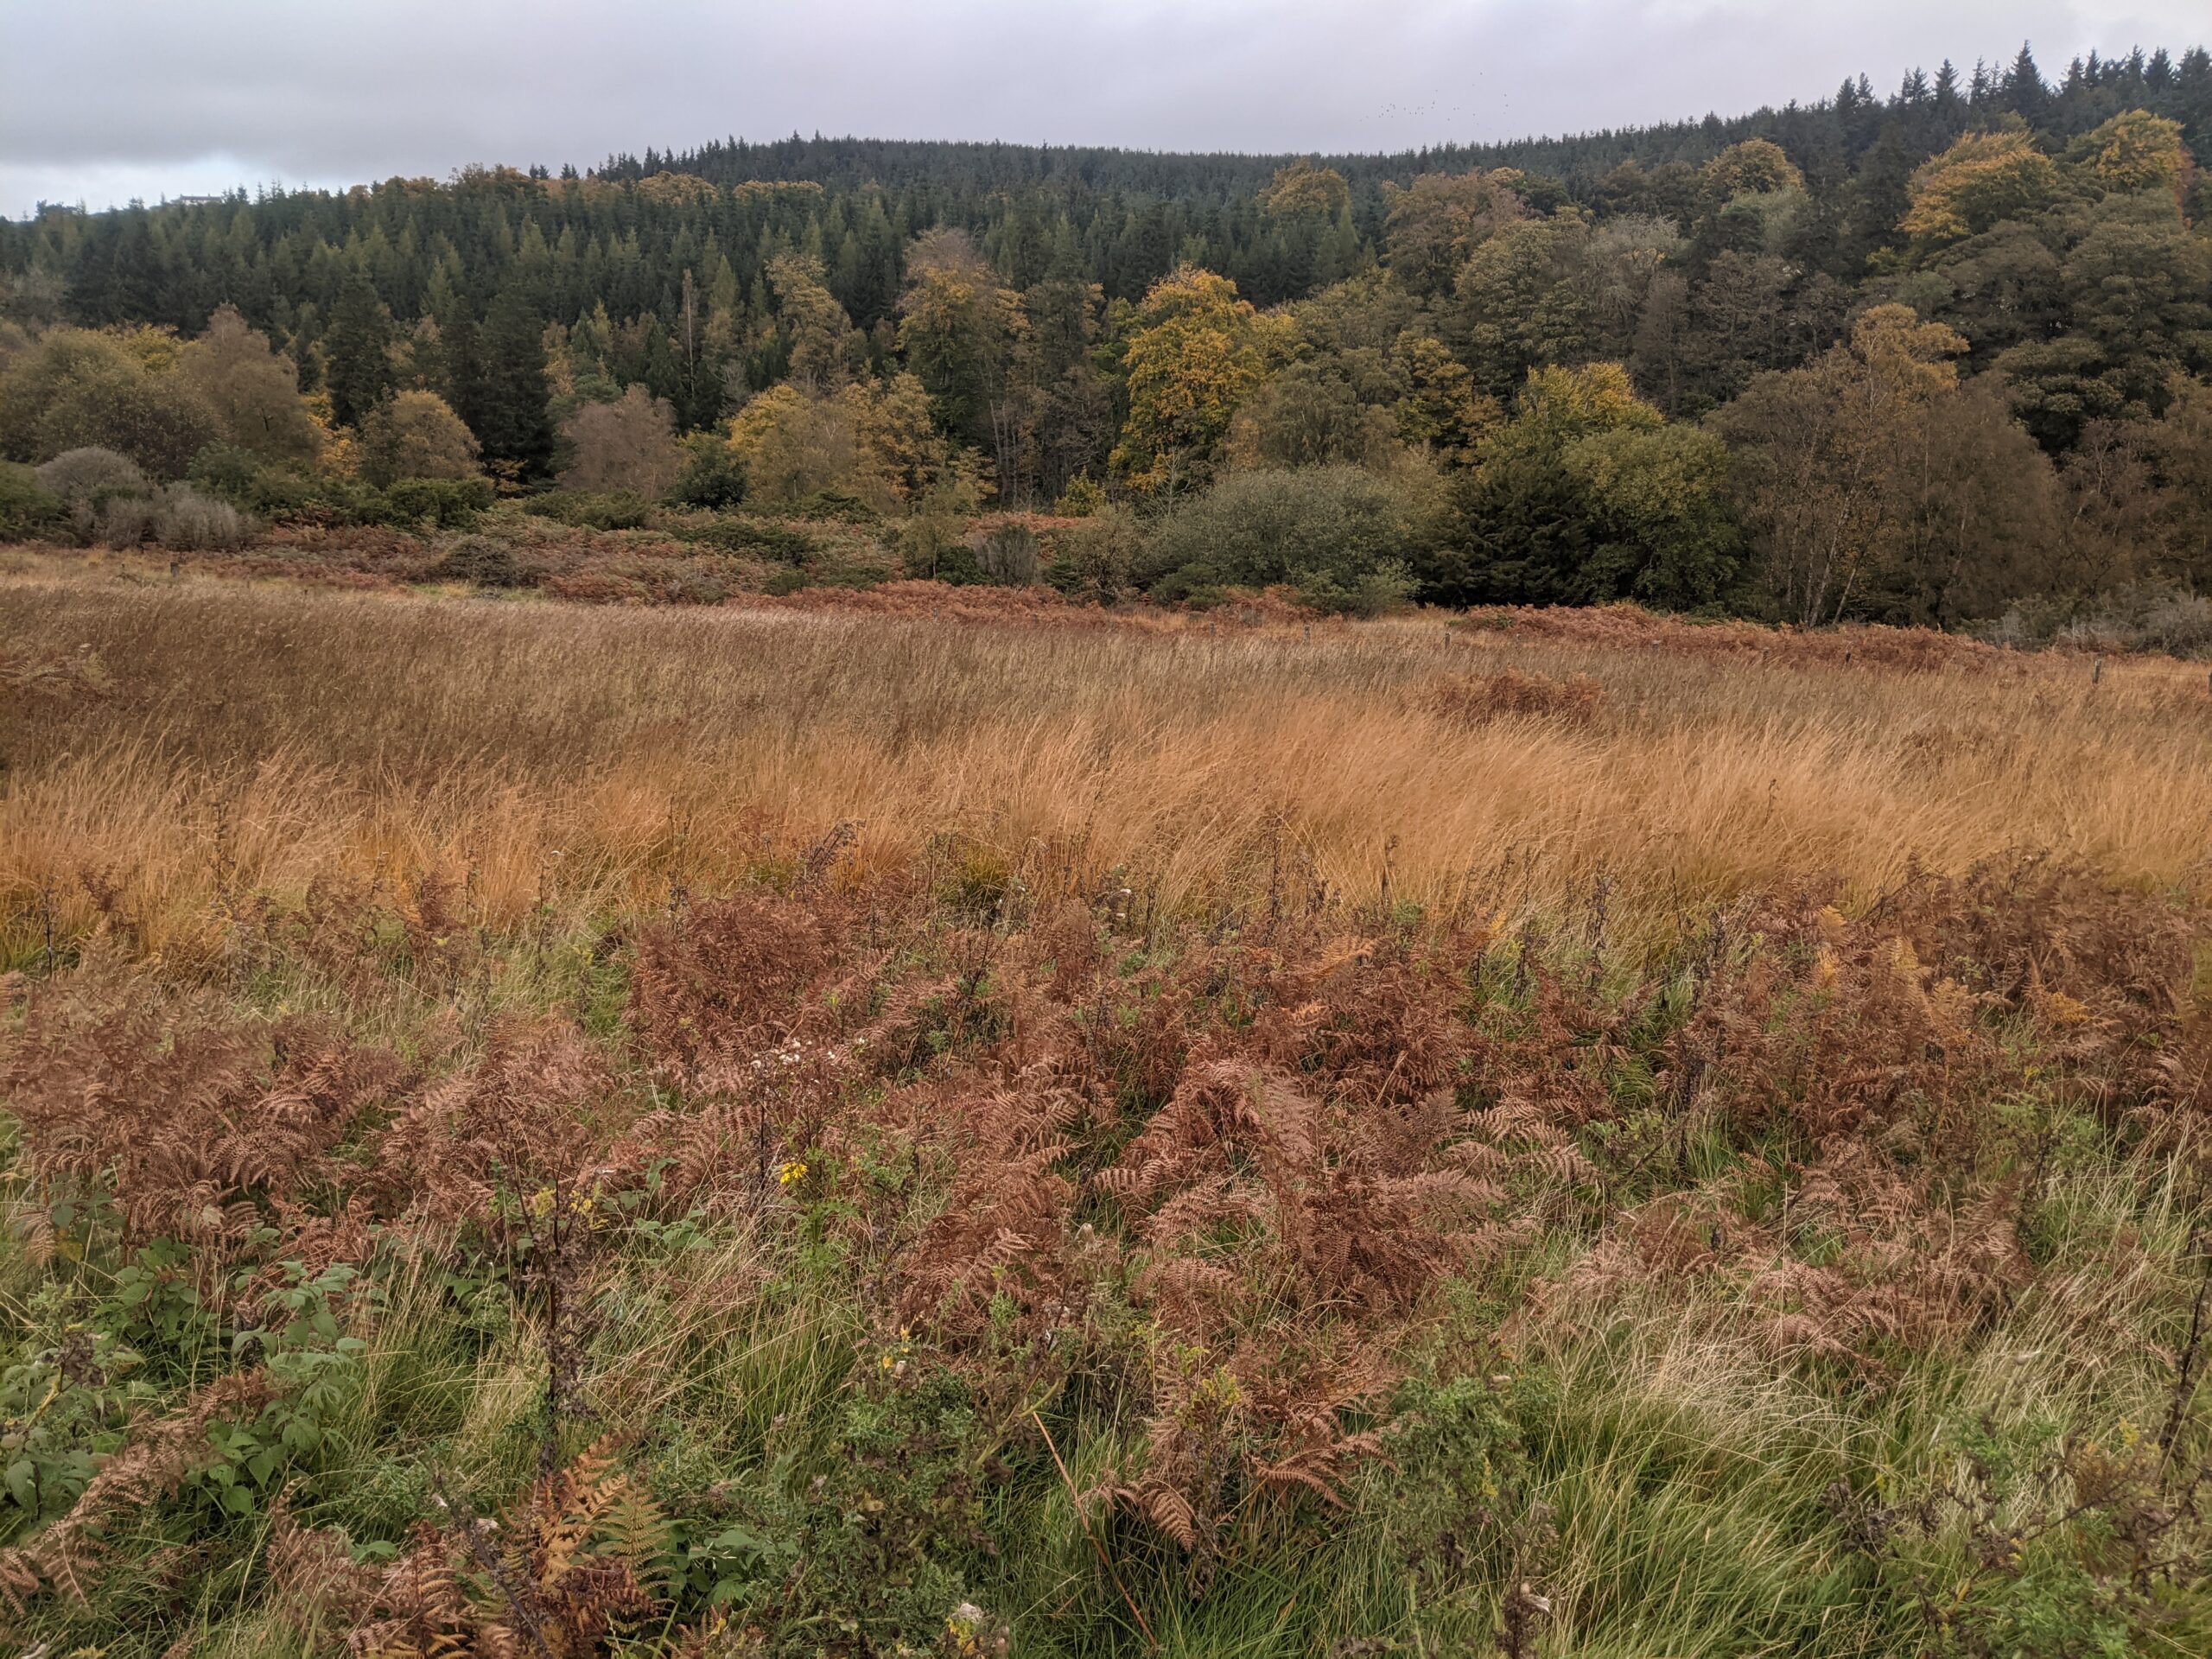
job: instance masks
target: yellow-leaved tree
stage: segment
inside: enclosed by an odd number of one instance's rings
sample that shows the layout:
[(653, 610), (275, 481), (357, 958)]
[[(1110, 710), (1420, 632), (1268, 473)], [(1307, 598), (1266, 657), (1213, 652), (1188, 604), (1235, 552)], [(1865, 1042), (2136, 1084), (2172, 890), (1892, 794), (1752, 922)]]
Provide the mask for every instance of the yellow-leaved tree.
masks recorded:
[(2035, 147), (2034, 137), (2024, 128), (1967, 135), (1916, 170), (1910, 181), (1910, 206), (1899, 226), (1920, 248), (1934, 248), (1980, 234), (2002, 220), (2028, 217), (2056, 203), (2065, 194), (2066, 183), (2058, 164)]
[(2084, 168), (2104, 189), (2125, 194), (2156, 190), (2171, 194), (2177, 202), (2184, 200), (2195, 172), (2180, 123), (2136, 110), (2122, 112), (2074, 141), (2068, 149), (2068, 161)]
[(1316, 167), (1309, 159), (1299, 158), (1276, 172), (1270, 183), (1259, 193), (1259, 205), (1271, 219), (1294, 221), (1303, 219), (1330, 220), (1350, 207), (1350, 191), (1344, 178), (1333, 168)]
[(1767, 139), (1755, 138), (1726, 147), (1702, 167), (1701, 179), (1714, 194), (1724, 198), (1767, 194), (1803, 188), (1803, 175), (1780, 146)]
[(1186, 264), (1154, 284), (1138, 310), (1124, 354), (1129, 410), (1109, 463), (1134, 492), (1157, 498), (1170, 496), (1208, 481), (1236, 411), (1267, 372), (1267, 327), (1228, 277)]
[(778, 319), (789, 348), (789, 376), (791, 382), (810, 389), (834, 387), (849, 380), (859, 343), (849, 315), (826, 285), (822, 261), (807, 255), (785, 252), (767, 261), (768, 283), (775, 296)]

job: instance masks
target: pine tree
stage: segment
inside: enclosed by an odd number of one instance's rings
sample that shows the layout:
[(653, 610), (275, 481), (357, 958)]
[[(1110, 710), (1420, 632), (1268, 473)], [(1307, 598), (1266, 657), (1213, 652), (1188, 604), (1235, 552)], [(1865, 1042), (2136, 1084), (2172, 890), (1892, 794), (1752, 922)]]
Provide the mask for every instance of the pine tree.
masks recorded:
[(477, 435), (488, 462), (506, 462), (523, 478), (543, 475), (551, 460), (553, 435), (548, 409), (550, 391), (543, 340), (544, 321), (522, 287), (510, 283), (495, 300), (483, 321), (465, 417)]
[(331, 397), (333, 418), (343, 425), (354, 426), (391, 391), (393, 329), (391, 317), (368, 278), (357, 273), (341, 289), (322, 342), (326, 361), (325, 383)]
[(1961, 102), (1959, 74), (1952, 61), (1946, 58), (1940, 66), (1933, 85), (1933, 102), (1937, 111), (1946, 114), (1955, 112)]
[(2034, 60), (2028, 42), (2024, 42), (2002, 81), (2002, 90), (2005, 105), (2034, 125), (2038, 124), (2051, 95)]

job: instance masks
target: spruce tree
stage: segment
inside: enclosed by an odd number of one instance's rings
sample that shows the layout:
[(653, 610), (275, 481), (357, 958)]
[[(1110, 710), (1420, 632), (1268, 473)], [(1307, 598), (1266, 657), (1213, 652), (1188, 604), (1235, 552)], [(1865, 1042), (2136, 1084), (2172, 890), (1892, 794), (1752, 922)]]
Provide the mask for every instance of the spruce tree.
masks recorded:
[(324, 336), (325, 383), (331, 397), (333, 418), (343, 425), (354, 426), (391, 391), (393, 381), (391, 354), (393, 334), (391, 318), (367, 277), (357, 274), (344, 286), (333, 308), (329, 327)]
[(1934, 83), (1933, 94), (1935, 105), (1939, 111), (1948, 115), (1955, 111), (1961, 103), (1959, 74), (1950, 60), (1945, 59), (1941, 65)]
[(466, 414), (488, 461), (510, 463), (522, 477), (538, 477), (547, 471), (552, 454), (553, 434), (549, 414), (549, 387), (543, 339), (545, 322), (526, 293), (512, 283), (501, 291), (486, 315), (477, 342), (468, 410)]
[(2025, 41), (2003, 79), (2003, 91), (2005, 105), (2026, 119), (2031, 126), (2039, 124), (2050, 99), (2050, 92)]

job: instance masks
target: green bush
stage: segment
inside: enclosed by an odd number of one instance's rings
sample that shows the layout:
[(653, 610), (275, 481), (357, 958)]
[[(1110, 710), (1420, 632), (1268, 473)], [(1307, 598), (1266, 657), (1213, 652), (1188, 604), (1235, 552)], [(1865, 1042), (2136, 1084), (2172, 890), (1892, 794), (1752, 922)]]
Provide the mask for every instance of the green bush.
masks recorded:
[(0, 463), (0, 540), (25, 540), (39, 537), (60, 528), (66, 516), (65, 504), (58, 495), (42, 486), (32, 467), (12, 463)]
[(428, 524), (440, 530), (465, 530), (473, 527), (493, 505), (494, 489), (491, 480), (480, 476), (464, 479), (406, 479), (395, 481), (382, 492), (385, 516), (373, 521), (405, 527)]
[(464, 582), (478, 587), (505, 588), (525, 586), (530, 576), (508, 544), (486, 536), (463, 536), (453, 543), (428, 573), (432, 580)]
[(1376, 568), (1346, 582), (1326, 571), (1316, 571), (1295, 585), (1300, 603), (1320, 613), (1370, 619), (1383, 615), (1408, 603), (1420, 586), (1409, 567), (1402, 560), (1386, 560)]
[(1198, 589), (1220, 584), (1256, 588), (1287, 583), (1341, 608), (1355, 608), (1354, 594), (1379, 595), (1374, 577), (1399, 579), (1416, 545), (1420, 506), (1406, 486), (1359, 467), (1336, 467), (1231, 473), (1205, 493), (1177, 506), (1156, 525), (1136, 569), (1137, 578), (1157, 597), (1195, 597)]
[(628, 530), (644, 528), (653, 510), (653, 504), (634, 492), (594, 493), (556, 490), (531, 499), (524, 505), (530, 512), (572, 526), (601, 531)]
[(187, 476), (194, 489), (269, 522), (421, 530), (465, 531), (473, 528), (494, 501), (493, 487), (488, 479), (402, 479), (381, 488), (356, 479), (307, 476), (272, 466), (234, 445), (207, 445), (194, 459)]
[(1178, 567), (1154, 582), (1147, 590), (1148, 596), (1163, 603), (1185, 603), (1201, 610), (1223, 602), (1224, 581), (1219, 570), (1211, 563), (1202, 560)]
[[(264, 476), (274, 473), (262, 458), (235, 444), (221, 442), (207, 445), (194, 456), (187, 472), (187, 481), (200, 491), (248, 510), (261, 510), (259, 498), (264, 490)], [(273, 474), (276, 478), (287, 478), (288, 474)]]
[(911, 516), (897, 531), (893, 538), (904, 575), (913, 579), (964, 584), (982, 581), (982, 573), (973, 550), (963, 540), (960, 518), (949, 512), (925, 510)]
[(798, 500), (789, 510), (794, 518), (844, 523), (857, 525), (872, 525), (881, 522), (882, 515), (859, 498), (839, 491), (824, 489)]
[(740, 516), (715, 518), (703, 524), (672, 526), (670, 532), (681, 541), (723, 552), (755, 555), (798, 566), (819, 551), (816, 540), (803, 531), (767, 521)]
[(747, 475), (744, 462), (722, 442), (708, 435), (697, 435), (685, 444), (690, 457), (670, 499), (677, 505), (712, 511), (728, 511), (741, 505), (747, 495)]
[(1075, 597), (1109, 601), (1128, 592), (1144, 550), (1143, 529), (1135, 514), (1123, 506), (1101, 506), (1076, 527), (1062, 531), (1056, 539), (1054, 558), (1046, 572), (1046, 580), (1059, 590)]

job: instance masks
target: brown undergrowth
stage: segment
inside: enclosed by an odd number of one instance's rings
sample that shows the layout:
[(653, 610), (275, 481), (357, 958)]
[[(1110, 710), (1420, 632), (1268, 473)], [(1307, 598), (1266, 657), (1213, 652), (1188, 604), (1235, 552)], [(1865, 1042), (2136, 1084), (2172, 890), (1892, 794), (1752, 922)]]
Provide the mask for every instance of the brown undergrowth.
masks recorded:
[[(279, 1364), (287, 1287), (372, 1279), (393, 1260), (482, 1265), (536, 1335), (543, 1399), (539, 1475), (497, 1528), (459, 1491), (433, 1490), (398, 1557), (377, 1570), (280, 1509), (268, 1546), (270, 1598), (366, 1654), (588, 1654), (647, 1628), (727, 1636), (662, 1560), (721, 1499), (650, 1484), (625, 1406), (621, 1334), (600, 1316), (632, 1229), (734, 1227), (763, 1262), (825, 1249), (848, 1266), (859, 1395), (893, 1412), (955, 1386), (1001, 1457), (1036, 1458), (1045, 1421), (1116, 1423), (1071, 1498), (1093, 1537), (1134, 1526), (1175, 1554), (1193, 1597), (1255, 1546), (1351, 1504), (1402, 1415), (1402, 1391), (1470, 1293), (1492, 1298), (1503, 1347), (1605, 1332), (1627, 1299), (1679, 1298), (1780, 1370), (1880, 1389), (1928, 1354), (1963, 1355), (2036, 1298), (2095, 1342), (2111, 1306), (2073, 1295), (2042, 1234), (2069, 1139), (2091, 1134), (2175, 1158), (2201, 1155), (2212, 1045), (2193, 991), (2199, 916), (2054, 861), (2019, 857), (1957, 878), (1916, 874), (1852, 918), (1815, 882), (1716, 909), (1657, 972), (1624, 971), (1607, 957), (1602, 896), (1574, 938), (1477, 925), (1425, 928), (1313, 896), (1229, 930), (1143, 927), (1109, 891), (1010, 921), (900, 880), (871, 880), (834, 838), (778, 886), (676, 900), (605, 942), (626, 988), (613, 1028), (584, 1012), (493, 1015), (473, 1036), (434, 1020), (400, 1048), (329, 1018), (258, 1013), (102, 945), (42, 983), (21, 982), (0, 1086), (16, 1122), (20, 1223), (43, 1258), (181, 1244), (160, 1271), (236, 1338), (241, 1363), (142, 1414), (73, 1504), (0, 1554), (0, 1584), (20, 1617), (92, 1588), (107, 1538), (207, 1473), (211, 1421), (256, 1422), (309, 1375)], [(267, 913), (263, 937), (317, 942), (302, 959), (342, 984), (408, 954), (433, 983), (458, 986), (430, 897), (378, 926)], [(804, 1604), (794, 1580), (753, 1605), (747, 1640), (771, 1642)], [(348, 1290), (331, 1317), (371, 1331), (379, 1304)]]

